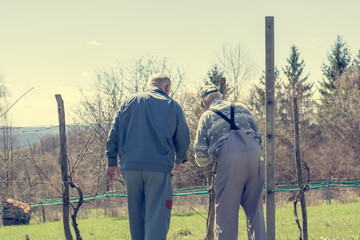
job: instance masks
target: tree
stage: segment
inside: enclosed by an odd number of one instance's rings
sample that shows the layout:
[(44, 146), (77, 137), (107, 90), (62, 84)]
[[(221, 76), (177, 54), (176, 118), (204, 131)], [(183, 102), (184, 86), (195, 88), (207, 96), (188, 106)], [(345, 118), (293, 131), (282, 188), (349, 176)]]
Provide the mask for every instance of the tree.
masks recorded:
[[(265, 91), (266, 85), (265, 78), (265, 74), (264, 70), (262, 75), (259, 79), (259, 83), (258, 84), (254, 84), (252, 88), (251, 87), (249, 96), (246, 101), (247, 106), (252, 114), (262, 132), (265, 132), (265, 115), (266, 111), (265, 106), (266, 106), (265, 101)], [(277, 104), (278, 100), (279, 98), (280, 100), (280, 95), (282, 95), (282, 88), (283, 88), (281, 80), (279, 74), (279, 70), (275, 67), (274, 73), (275, 85), (275, 99)]]
[(356, 69), (360, 68), (360, 50), (358, 50), (358, 53), (354, 59), (353, 62), (352, 67), (354, 67), (352, 68), (356, 70)]
[[(313, 84), (306, 83), (309, 75), (304, 76), (306, 77), (301, 78), (305, 65), (305, 64), (303, 59), (300, 60), (300, 54), (296, 46), (292, 45), (290, 55), (287, 59), (287, 61), (288, 65), (283, 68), (283, 71), (287, 78), (288, 82), (287, 85), (292, 88), (290, 88), (290, 96), (302, 98), (305, 97), (304, 94), (306, 92), (310, 89), (312, 88)], [(309, 95), (311, 94), (307, 94), (307, 96)]]
[(3, 112), (6, 105), (6, 101), (7, 91), (6, 87), (4, 83), (4, 76), (2, 72), (0, 70), (0, 110), (1, 116)]
[(324, 131), (330, 136), (336, 137), (340, 141), (350, 146), (360, 155), (360, 151), (358, 147), (360, 144), (360, 121), (359, 123), (360, 116), (359, 112), (360, 104), (360, 90), (356, 87), (360, 79), (360, 70), (356, 69), (345, 74), (337, 79), (335, 92), (336, 98), (329, 99), (329, 105), (325, 106), (328, 109), (327, 114), (321, 114), (325, 111), (320, 111), (321, 122), (324, 127)]
[(80, 105), (76, 111), (76, 120), (82, 124), (89, 125), (110, 124), (123, 99), (135, 93), (145, 90), (147, 81), (151, 75), (162, 72), (167, 73), (170, 77), (172, 81), (171, 95), (174, 96), (186, 77), (185, 71), (175, 67), (169, 62), (167, 58), (160, 58), (156, 56), (150, 56), (146, 57), (142, 57), (138, 59), (134, 59), (120, 63), (115, 67), (113, 67), (96, 71), (95, 83), (88, 90), (80, 89), (83, 98)]
[[(350, 55), (347, 43), (342, 40), (341, 36), (338, 36), (332, 47), (331, 53), (328, 54), (328, 58), (329, 64), (327, 65), (323, 64), (322, 68), (325, 78), (321, 84), (320, 92), (322, 96), (321, 101), (318, 105), (317, 112), (318, 110), (318, 121), (322, 127), (322, 131), (323, 133), (327, 132), (328, 126), (330, 124), (338, 121), (338, 116), (339, 112), (332, 106), (335, 104), (339, 104), (339, 101), (342, 101), (343, 97), (342, 90), (337, 91), (336, 88), (339, 87), (343, 89), (344, 86), (350, 86), (360, 88), (360, 83), (358, 82), (353, 83), (350, 79), (347, 74), (353, 70), (351, 69), (356, 69), (356, 64), (357, 58), (355, 57), (352, 65), (350, 65), (351, 61), (351, 55)], [(345, 82), (349, 80), (349, 84)], [(328, 133), (331, 135), (333, 133)]]
[(300, 53), (295, 45), (291, 46), (289, 57), (287, 59), (287, 65), (282, 69), (286, 77), (284, 83), (284, 91), (281, 99), (280, 99), (278, 127), (278, 131), (281, 136), (278, 141), (280, 141), (280, 145), (288, 147), (284, 149), (285, 157), (281, 160), (285, 161), (283, 165), (288, 165), (291, 170), (291, 175), (295, 174), (295, 169), (293, 166), (293, 162), (288, 160), (293, 158), (294, 154), (293, 129), (294, 118), (293, 99), (296, 98), (298, 107), (299, 128), (301, 133), (301, 137), (300, 139), (302, 144), (301, 148), (305, 153), (311, 148), (307, 139), (312, 138), (313, 132), (313, 126), (314, 110), (315, 103), (312, 98), (313, 94), (312, 88), (314, 83), (308, 83), (308, 78), (309, 74), (303, 76), (304, 74), (305, 60), (300, 58)]
[(119, 66), (120, 70), (122, 67), (124, 75), (127, 78), (123, 80), (128, 84), (125, 84), (125, 89), (131, 94), (143, 91), (146, 89), (146, 84), (149, 78), (153, 75), (157, 73), (167, 73), (172, 81), (171, 94), (173, 97), (181, 85), (182, 81), (186, 77), (185, 71), (179, 68), (174, 66), (166, 57), (162, 58), (157, 56), (148, 56), (146, 57), (141, 57), (137, 59), (133, 59), (126, 62), (123, 66)]
[(351, 59), (351, 55), (346, 42), (344, 42), (341, 36), (337, 36), (337, 37), (331, 49), (331, 52), (327, 55), (328, 60), (328, 64), (323, 63), (322, 67), (322, 71), (325, 78), (320, 82), (320, 92), (322, 96), (328, 96), (335, 88), (335, 82), (338, 77), (343, 75), (346, 71), (350, 65)]
[(0, 169), (6, 169), (6, 171), (0, 171), (0, 182), (4, 182), (5, 186), (0, 193), (5, 196), (10, 192), (9, 188), (11, 185), (14, 178), (15, 172), (15, 165), (13, 161), (14, 153), (15, 141), (14, 130), (9, 123), (7, 111), (4, 109), (8, 107), (6, 103), (7, 90), (4, 83), (4, 78), (2, 73), (0, 71), (0, 111), (1, 115), (0, 120)]
[(319, 145), (318, 149), (322, 149), (318, 162), (322, 163), (319, 167), (325, 176), (330, 176), (334, 178), (357, 178), (360, 170), (359, 166), (360, 144), (360, 111), (360, 90), (357, 86), (360, 81), (360, 69), (355, 69), (347, 72), (341, 76), (338, 76), (335, 82), (335, 87), (332, 98), (327, 99), (326, 105), (322, 102), (318, 111), (318, 121), (321, 127), (322, 145)]
[[(355, 72), (360, 70), (360, 50), (358, 50), (358, 54), (357, 55), (354, 59), (352, 66), (352, 70), (355, 71)], [(360, 90), (360, 79), (356, 81), (356, 85), (359, 90)]]
[(226, 95), (228, 91), (228, 87), (226, 83), (226, 79), (224, 76), (224, 71), (221, 71), (216, 64), (208, 71), (207, 75), (208, 79), (205, 79), (205, 84), (212, 84), (218, 87), (221, 94), (223, 94), (223, 98), (226, 99), (227, 96)]
[[(301, 110), (300, 114), (300, 125), (308, 125), (313, 112), (313, 104), (316, 104), (312, 100), (313, 93), (312, 91), (313, 83), (308, 83), (308, 78), (309, 74), (303, 77), (302, 77), (305, 64), (304, 59), (300, 59), (300, 54), (296, 46), (292, 45), (290, 53), (289, 58), (287, 58), (287, 64), (283, 70), (287, 80), (284, 85), (285, 89), (285, 96), (283, 100), (287, 104), (283, 104), (284, 108), (288, 109), (284, 112), (292, 119), (293, 114), (292, 107), (293, 98), (296, 97)], [(283, 119), (287, 118), (284, 114)], [(290, 115), (287, 113), (291, 113)], [(287, 125), (288, 121), (285, 125)]]
[(251, 60), (247, 52), (242, 48), (240, 44), (233, 46), (225, 42), (221, 47), (220, 53), (216, 55), (216, 60), (221, 69), (224, 71), (224, 75), (228, 81), (229, 89), (228, 97), (232, 98), (232, 100), (239, 100), (243, 96), (241, 90), (243, 89), (243, 85), (241, 88), (240, 84), (244, 84), (252, 80), (255, 70), (254, 65)]
[(5, 122), (2, 122), (2, 126), (0, 128), (0, 165), (1, 169), (6, 169), (6, 171), (1, 171), (0, 176), (0, 182), (4, 181), (5, 183), (5, 195), (9, 194), (8, 193), (9, 188), (13, 181), (16, 174), (16, 169), (15, 164), (13, 160), (14, 159), (15, 147), (15, 138), (14, 131), (13, 127), (9, 126), (7, 121), (3, 121)]

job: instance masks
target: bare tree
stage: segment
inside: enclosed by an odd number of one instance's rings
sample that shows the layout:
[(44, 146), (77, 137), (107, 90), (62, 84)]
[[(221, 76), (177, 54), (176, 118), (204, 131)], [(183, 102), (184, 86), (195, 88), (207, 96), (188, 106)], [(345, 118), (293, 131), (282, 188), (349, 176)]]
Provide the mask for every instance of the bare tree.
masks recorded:
[(9, 190), (11, 186), (15, 171), (14, 168), (14, 164), (12, 160), (14, 152), (14, 140), (15, 140), (13, 128), (9, 123), (7, 112), (5, 109), (7, 108), (7, 100), (6, 102), (7, 90), (5, 86), (3, 74), (0, 71), (0, 110), (1, 114), (0, 121), (0, 170), (1, 168), (0, 175), (0, 183), (2, 183), (1, 192), (0, 192), (2, 196), (5, 196), (12, 192)]
[(171, 93), (173, 97), (181, 85), (186, 76), (186, 74), (184, 70), (178, 67), (175, 67), (166, 57), (162, 58), (157, 56), (148, 56), (146, 57), (141, 57), (137, 59), (133, 59), (128, 61), (124, 66), (126, 71), (127, 79), (125, 79), (126, 87), (130, 94), (140, 92), (146, 90), (146, 84), (149, 78), (153, 75), (157, 73), (167, 73), (172, 81), (172, 89)]
[(13, 160), (14, 156), (15, 139), (13, 127), (9, 126), (7, 121), (2, 121), (2, 125), (0, 128), (0, 169), (1, 167), (0, 176), (0, 182), (5, 183), (1, 188), (2, 190), (1, 195), (4, 196), (12, 195), (13, 191), (11, 189), (12, 185), (15, 175), (15, 164)]
[(229, 85), (230, 90), (229, 97), (235, 100), (239, 100), (243, 94), (244, 85), (253, 79), (256, 70), (255, 65), (250, 58), (248, 53), (239, 43), (235, 46), (228, 43), (224, 43), (221, 47), (219, 53), (216, 54), (216, 60), (217, 64), (223, 71)]
[(186, 72), (170, 63), (168, 59), (155, 56), (148, 56), (130, 60), (119, 64), (115, 67), (113, 67), (96, 71), (95, 83), (88, 89), (80, 89), (83, 98), (79, 107), (75, 110), (77, 121), (83, 125), (104, 124), (110, 124), (123, 99), (135, 93), (143, 91), (146, 89), (146, 83), (150, 76), (156, 73), (163, 72), (169, 75), (172, 80), (172, 89), (171, 93), (174, 97), (177, 91), (186, 77)]
[(7, 94), (7, 90), (4, 83), (4, 76), (2, 72), (0, 72), (0, 112), (2, 113), (6, 103), (6, 98), (5, 98)]

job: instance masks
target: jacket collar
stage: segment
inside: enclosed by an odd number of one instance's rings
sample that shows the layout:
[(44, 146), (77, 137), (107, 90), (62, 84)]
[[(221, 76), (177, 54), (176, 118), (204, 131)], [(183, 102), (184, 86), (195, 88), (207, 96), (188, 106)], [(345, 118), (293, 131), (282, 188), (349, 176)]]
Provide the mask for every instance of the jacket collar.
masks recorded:
[(161, 88), (157, 87), (151, 87), (145, 90), (148, 91), (153, 91), (161, 93), (166, 95), (166, 94)]

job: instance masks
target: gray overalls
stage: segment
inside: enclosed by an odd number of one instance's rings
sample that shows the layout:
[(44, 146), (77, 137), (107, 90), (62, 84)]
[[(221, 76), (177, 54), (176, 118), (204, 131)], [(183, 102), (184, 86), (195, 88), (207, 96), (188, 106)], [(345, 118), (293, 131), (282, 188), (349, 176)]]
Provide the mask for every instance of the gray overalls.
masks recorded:
[(216, 153), (217, 170), (215, 181), (216, 203), (216, 239), (223, 240), (234, 240), (238, 239), (238, 218), (239, 206), (241, 205), (245, 212), (247, 220), (247, 225), (248, 239), (266, 239), (266, 235), (263, 210), (262, 198), (265, 178), (264, 173), (264, 161), (262, 161), (262, 151), (260, 146), (254, 139), (243, 132), (234, 124), (234, 107), (231, 105), (231, 120), (220, 112), (213, 111), (230, 123), (231, 131), (227, 140), (219, 149)]

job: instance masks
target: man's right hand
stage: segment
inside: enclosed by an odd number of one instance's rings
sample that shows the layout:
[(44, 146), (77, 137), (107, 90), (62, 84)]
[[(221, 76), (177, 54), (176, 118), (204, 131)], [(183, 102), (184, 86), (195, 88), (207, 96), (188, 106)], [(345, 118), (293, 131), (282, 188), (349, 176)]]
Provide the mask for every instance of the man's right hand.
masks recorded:
[(114, 180), (115, 176), (115, 174), (119, 175), (120, 177), (120, 170), (118, 166), (108, 166), (106, 170), (106, 172), (108, 179), (110, 183)]

